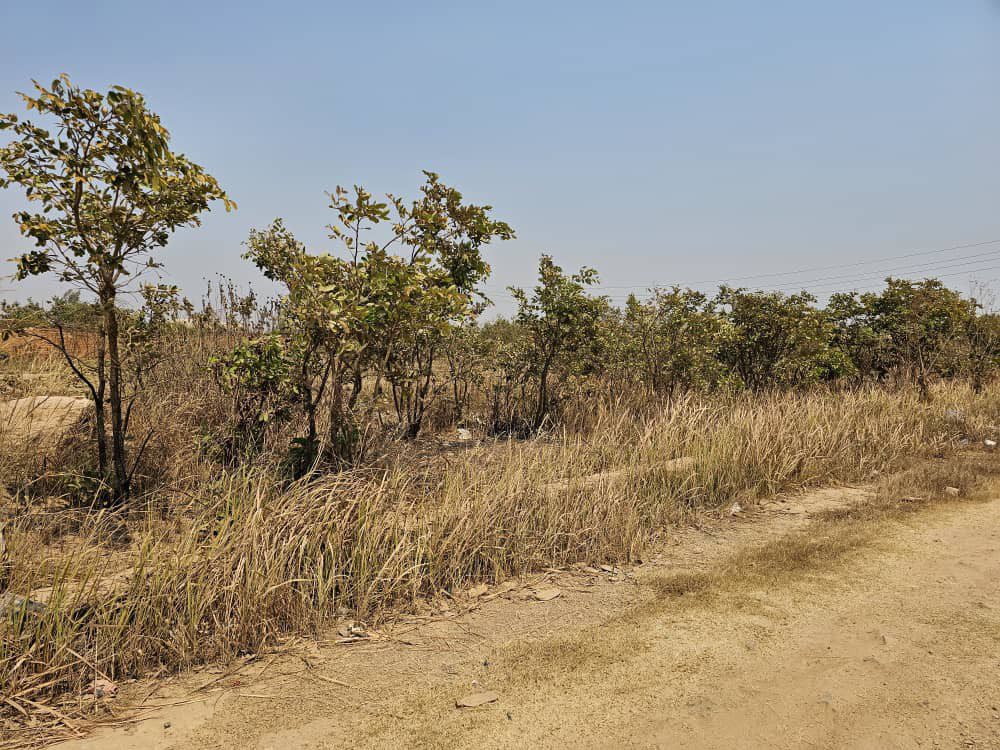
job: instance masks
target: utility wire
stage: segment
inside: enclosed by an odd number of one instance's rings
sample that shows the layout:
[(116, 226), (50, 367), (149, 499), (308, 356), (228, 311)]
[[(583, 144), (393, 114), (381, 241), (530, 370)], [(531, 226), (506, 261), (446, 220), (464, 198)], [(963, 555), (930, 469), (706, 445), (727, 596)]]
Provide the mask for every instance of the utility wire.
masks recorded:
[[(1000, 268), (1000, 266), (994, 265), (991, 266), (972, 268), (938, 274), (934, 274), (928, 278), (934, 279), (956, 277), (954, 276), (970, 275), (980, 273), (993, 270)], [(827, 293), (831, 287), (836, 291), (854, 291), (851, 289), (846, 289), (840, 284), (826, 284), (810, 289), (823, 293)], [(878, 287), (885, 281), (871, 278), (868, 285)], [(897, 275), (896, 278), (901, 278)]]
[[(816, 285), (802, 290), (810, 292), (817, 292), (821, 294), (830, 294), (841, 291), (863, 291), (868, 289), (881, 287), (885, 277), (875, 276), (867, 279), (860, 279), (856, 285), (846, 285), (841, 282), (834, 282)], [(1000, 266), (995, 265), (984, 267), (972, 268), (938, 274), (934, 274), (931, 278), (937, 279), (965, 275), (970, 275), (1000, 269)], [(614, 301), (624, 301), (631, 293), (615, 293), (617, 294), (602, 295)], [(651, 296), (649, 292), (635, 293), (637, 298), (641, 299)], [(772, 287), (762, 289), (762, 291), (781, 291)]]
[(859, 274), (849, 274), (771, 285), (766, 285), (766, 288), (783, 289), (835, 282), (850, 283), (855, 280), (862, 280), (879, 276), (884, 279), (885, 275), (894, 276), (901, 276), (914, 274), (921, 275), (928, 271), (944, 270), (996, 260), (1000, 252), (999, 248), (988, 252), (962, 258), (952, 259), (947, 263), (937, 262), (921, 264), (904, 269), (890, 269), (872, 270), (868, 272)]
[[(887, 276), (925, 275), (930, 271), (932, 276), (938, 271), (983, 263), (998, 259), (1000, 248), (984, 252), (962, 257), (919, 264), (905, 268), (874, 269), (861, 273), (846, 274), (775, 284), (762, 285), (755, 288), (774, 289), (804, 289), (820, 284), (824, 285), (835, 282), (848, 284), (874, 278), (882, 280)], [(652, 286), (638, 287), (604, 286), (598, 284), (589, 288), (596, 291), (622, 289), (646, 291), (651, 288), (664, 288)], [(498, 295), (510, 297), (510, 293), (493, 293)]]
[[(735, 276), (723, 279), (716, 279), (682, 282), (676, 282), (680, 286), (694, 287), (704, 285), (715, 286), (743, 280), (791, 276), (806, 273), (876, 264), (903, 259), (912, 258), (998, 244), (1000, 239), (964, 244), (862, 261), (824, 266), (803, 268), (792, 271), (773, 272), (741, 276)], [(595, 289), (645, 289), (667, 286), (658, 283), (648, 284), (633, 285), (594, 285)], [(811, 282), (789, 282), (790, 286)], [(495, 294), (500, 294), (500, 290), (493, 289)], [(996, 250), (982, 254), (987, 255)]]
[[(842, 291), (861, 291), (881, 287), (886, 277), (881, 274), (874, 274), (854, 279), (854, 283), (832, 280), (820, 280), (808, 288), (796, 287), (802, 290), (824, 294)], [(966, 274), (970, 275), (1000, 269), (1000, 266), (988, 265), (941, 273), (935, 273), (929, 278), (948, 278)], [(640, 299), (649, 298), (657, 288), (653, 287), (639, 292), (622, 292), (600, 295), (614, 301), (623, 301), (633, 294)], [(760, 291), (781, 291), (775, 287), (761, 287)], [(997, 258), (979, 260), (978, 263), (986, 263)], [(904, 278), (903, 274), (888, 274), (897, 278)], [(957, 263), (949, 267), (967, 265), (967, 263)], [(941, 266), (944, 270), (950, 266)], [(590, 290), (601, 292), (591, 287)]]

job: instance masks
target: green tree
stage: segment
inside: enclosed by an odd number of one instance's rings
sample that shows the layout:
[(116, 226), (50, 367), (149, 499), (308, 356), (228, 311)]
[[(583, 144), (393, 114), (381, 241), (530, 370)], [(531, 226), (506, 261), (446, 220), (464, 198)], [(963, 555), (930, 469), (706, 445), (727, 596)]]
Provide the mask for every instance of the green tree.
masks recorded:
[(748, 389), (758, 391), (776, 387), (801, 385), (842, 376), (850, 372), (851, 364), (843, 352), (833, 346), (834, 326), (824, 313), (814, 306), (815, 298), (806, 292), (789, 295), (778, 292), (751, 291), (723, 286), (716, 299), (723, 312), (725, 322), (719, 354), (720, 360), (733, 369)]
[[(451, 326), (472, 320), (483, 305), (475, 288), (490, 271), (480, 252), (493, 239), (510, 239), (514, 233), (507, 224), (489, 218), (490, 207), (465, 204), (460, 192), (443, 184), (435, 173), (427, 172), (420, 197), (409, 204), (389, 194), (383, 202), (358, 185), (351, 191), (337, 186), (330, 199), (337, 218), (329, 228), (332, 237), (342, 244), (341, 254), (312, 255), (277, 221), (268, 231), (251, 233), (247, 255), (267, 276), (284, 284), (282, 330), (299, 342), (288, 348), (297, 353), (299, 388), (307, 414), (309, 443), (316, 443), (316, 410), (323, 399), (329, 411), (329, 445), (336, 460), (351, 459), (356, 431), (356, 411), (365, 376), (374, 375), (371, 396), (376, 399), (386, 385), (391, 391), (402, 434), (410, 439), (418, 434), (430, 396), (434, 361)], [(380, 241), (363, 239), (386, 224), (391, 225)]]
[[(170, 235), (178, 227), (194, 225), (213, 200), (222, 200), (228, 210), (234, 206), (213, 177), (185, 157), (170, 150), (168, 131), (147, 107), (143, 95), (117, 85), (105, 93), (77, 87), (65, 75), (47, 87), (35, 82), (35, 95), (21, 94), (27, 109), (36, 111), (52, 123), (50, 129), (10, 114), (0, 116), (0, 129), (13, 132), (13, 139), (0, 150), (0, 187), (20, 186), (36, 209), (15, 212), (14, 218), (22, 234), (35, 242), (36, 248), (18, 258), (18, 278), (52, 272), (62, 281), (95, 295), (102, 317), (97, 378), (82, 377), (94, 400), (99, 420), (103, 421), (105, 377), (111, 420), (111, 482), (114, 501), (122, 501), (129, 495), (129, 471), (126, 455), (117, 297), (144, 270), (160, 266), (152, 252), (166, 245)], [(98, 431), (100, 469), (103, 477), (108, 471), (103, 429)]]
[(969, 315), (966, 326), (968, 361), (967, 368), (973, 389), (977, 393), (981, 393), (985, 385), (996, 372), (1000, 362), (1000, 316), (995, 313), (982, 313)]
[(714, 302), (703, 293), (675, 286), (670, 289), (655, 289), (653, 298), (641, 304), (633, 294), (626, 301), (624, 321), (625, 337), (631, 359), (638, 368), (645, 383), (653, 392), (664, 395), (671, 402), (678, 392), (708, 385), (717, 380), (719, 365), (717, 354), (722, 323), (715, 310)]
[(967, 361), (964, 369), (969, 378), (974, 391), (980, 393), (988, 381), (992, 379), (1000, 365), (1000, 316), (996, 311), (996, 296), (986, 284), (977, 284), (973, 289), (974, 296), (970, 314), (966, 322), (966, 347)]
[(890, 278), (881, 293), (862, 294), (859, 299), (869, 324), (877, 335), (879, 350), (886, 370), (895, 370), (908, 376), (919, 388), (923, 398), (930, 399), (930, 382), (932, 377), (960, 367), (959, 361), (970, 320), (975, 314), (976, 303), (963, 297), (935, 278), (918, 281)]
[(869, 380), (882, 380), (891, 366), (884, 344), (886, 340), (879, 331), (870, 309), (858, 293), (854, 292), (832, 294), (825, 309), (826, 316), (833, 326), (832, 345), (843, 353), (852, 363), (855, 376), (860, 383)]
[[(336, 393), (328, 398), (330, 406), (329, 443), (334, 454), (343, 445), (346, 426), (343, 414), (343, 391), (348, 374), (353, 371), (355, 361), (363, 352), (365, 341), (364, 326), (370, 314), (360, 293), (362, 285), (361, 270), (356, 262), (327, 255), (311, 255), (278, 218), (266, 230), (251, 230), (245, 256), (256, 264), (268, 278), (282, 284), (286, 289), (280, 301), (278, 329), (284, 340), (286, 355), (292, 363), (292, 379), (305, 415), (307, 433), (302, 441), (303, 469), (319, 455), (318, 415), (328, 387)], [(258, 380), (248, 373), (244, 378), (249, 384)]]
[(396, 282), (391, 300), (387, 335), (381, 338), (380, 357), (392, 389), (394, 403), (404, 436), (411, 439), (419, 435), (425, 411), (433, 396), (434, 365), (452, 326), (472, 323), (485, 306), (486, 300), (476, 289), (491, 271), (482, 254), (483, 248), (494, 240), (509, 240), (515, 236), (509, 224), (491, 218), (492, 206), (466, 203), (459, 191), (442, 183), (436, 173), (424, 171), (426, 179), (419, 198), (408, 205), (392, 198), (396, 213), (394, 231), (405, 250), (403, 265), (395, 269)]
[(230, 397), (230, 413), (229, 418), (231, 433), (223, 447), (227, 460), (247, 458), (248, 452), (257, 451), (262, 447), (268, 425), (282, 422), (288, 418), (295, 399), (289, 359), (286, 355), (282, 338), (274, 334), (238, 344), (232, 351), (223, 356), (213, 358), (211, 362), (217, 382)]
[(553, 371), (567, 355), (588, 351), (597, 337), (598, 324), (607, 304), (605, 298), (589, 296), (586, 288), (598, 282), (597, 272), (585, 267), (575, 274), (568, 275), (547, 255), (542, 255), (539, 262), (538, 282), (530, 296), (522, 289), (510, 287), (510, 291), (518, 305), (515, 322), (525, 330), (527, 337), (525, 352), (527, 371), (537, 384), (534, 414), (531, 420), (532, 429), (538, 430), (544, 423), (551, 409), (550, 377)]
[(484, 359), (489, 365), (487, 378), (490, 384), (490, 406), (489, 427), (492, 434), (528, 434), (531, 430), (531, 419), (525, 416), (524, 406), (529, 402), (531, 347), (526, 329), (513, 321), (502, 317), (483, 324), (481, 337), (483, 342)]
[(451, 326), (443, 342), (442, 349), (448, 369), (448, 380), (451, 386), (452, 406), (452, 419), (457, 423), (461, 423), (466, 413), (474, 388), (481, 387), (485, 384), (485, 376), (490, 354), (490, 341), (483, 328), (474, 323)]

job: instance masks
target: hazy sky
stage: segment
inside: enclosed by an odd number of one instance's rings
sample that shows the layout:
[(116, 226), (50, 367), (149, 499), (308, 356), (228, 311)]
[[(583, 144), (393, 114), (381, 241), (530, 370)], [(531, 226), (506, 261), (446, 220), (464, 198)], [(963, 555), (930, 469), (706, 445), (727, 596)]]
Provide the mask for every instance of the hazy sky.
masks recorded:
[[(339, 183), (412, 196), (429, 168), (513, 225), (519, 239), (489, 249), (494, 274), (489, 283), (502, 312), (510, 308), (502, 288), (532, 282), (538, 253), (549, 252), (565, 267), (594, 266), (613, 297), (657, 283), (689, 282), (704, 287), (718, 280), (820, 267), (800, 274), (746, 279), (744, 285), (807, 286), (821, 294), (841, 287), (868, 287), (883, 273), (943, 274), (956, 286), (1000, 277), (1000, 244), (914, 256), (909, 253), (1000, 239), (1000, 4), (986, 0), (911, 0), (631, 2), (290, 2), (261, 4), (208, 2), (2, 2), (4, 38), (0, 54), (0, 111), (24, 111), (14, 92), (66, 71), (80, 85), (101, 89), (117, 83), (142, 91), (172, 133), (174, 146), (210, 170), (239, 204), (238, 212), (212, 211), (200, 229), (177, 233), (163, 255), (167, 278), (195, 297), (217, 272), (244, 283), (258, 277), (240, 255), (248, 230), (280, 217), (315, 251), (332, 248), (323, 227), (333, 218), (324, 193)], [(20, 193), (0, 192), (0, 252), (5, 259), (27, 248), (7, 216), (23, 202)], [(57, 285), (35, 279), (5, 297), (46, 296)], [(845, 265), (898, 256), (892, 262)]]

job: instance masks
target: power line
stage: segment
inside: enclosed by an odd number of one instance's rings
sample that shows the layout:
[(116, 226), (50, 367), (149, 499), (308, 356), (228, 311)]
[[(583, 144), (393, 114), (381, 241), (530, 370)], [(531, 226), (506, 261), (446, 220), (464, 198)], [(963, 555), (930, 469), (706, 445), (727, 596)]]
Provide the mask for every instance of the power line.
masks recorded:
[[(785, 272), (776, 272), (736, 277), (730, 280), (736, 280), (791, 275), (815, 271), (832, 270), (863, 265), (868, 265), (878, 263), (947, 252), (996, 244), (1000, 243), (1000, 238), (984, 241), (904, 254), (878, 259), (833, 265), (822, 267), (815, 267)], [(713, 281), (695, 282), (691, 283), (725, 283), (723, 282)]]
[(861, 280), (878, 276), (883, 278), (887, 275), (908, 275), (914, 273), (918, 275), (927, 272), (960, 267), (966, 265), (973, 265), (997, 259), (1000, 248), (987, 252), (961, 258), (951, 259), (947, 262), (943, 263), (939, 261), (921, 264), (903, 269), (881, 269), (859, 274), (848, 274), (786, 283), (774, 285), (768, 285), (768, 288), (790, 288), (839, 281), (849, 283), (854, 280)]
[[(936, 274), (930, 277), (934, 279), (947, 278), (969, 274), (969, 275), (998, 269), (1000, 266), (991, 266), (965, 269), (948, 273)], [(825, 284), (813, 289), (825, 293), (828, 291), (820, 287), (839, 287), (838, 291), (850, 291), (843, 288), (842, 284)], [(879, 286), (881, 281), (872, 278), (870, 285)]]
[[(693, 287), (704, 285), (710, 285), (714, 286), (742, 280), (790, 276), (806, 273), (876, 264), (898, 260), (992, 245), (1000, 243), (1000, 238), (986, 241), (956, 245), (943, 248), (915, 252), (863, 261), (806, 268), (790, 271), (773, 272), (717, 279), (682, 282), (677, 282), (678, 285)], [(645, 289), (667, 286), (658, 283), (648, 284), (632, 285), (594, 285), (596, 289)], [(790, 286), (811, 282), (789, 282)], [(503, 294), (498, 289), (494, 294)], [(988, 255), (996, 250), (981, 254)], [(968, 258), (977, 256), (973, 255)]]
[[(817, 280), (815, 284), (802, 290), (825, 294), (840, 291), (861, 291), (881, 287), (885, 279), (885, 275), (879, 274), (861, 276), (852, 280), (856, 283), (833, 280)], [(988, 265), (943, 273), (936, 273), (930, 278), (947, 278), (969, 274), (970, 278), (974, 274), (1000, 269), (1000, 266)], [(657, 289), (653, 287), (637, 293), (631, 292), (621, 292), (601, 295), (613, 301), (623, 301), (633, 294), (639, 298), (647, 298)], [(768, 287), (758, 287), (763, 291), (781, 291), (776, 285)], [(902, 277), (902, 274), (888, 274), (891, 276)], [(949, 266), (968, 265), (965, 263), (959, 263)], [(977, 263), (990, 262), (984, 259)]]
[[(846, 274), (774, 284), (764, 285), (756, 288), (779, 289), (801, 289), (820, 284), (828, 284), (834, 282), (845, 284), (876, 278), (883, 279), (887, 276), (896, 276), (919, 275), (991, 261), (996, 259), (1000, 248), (985, 252), (951, 259), (934, 261), (903, 268), (874, 269), (861, 273)], [(595, 285), (590, 288), (596, 291), (607, 289), (639, 289), (643, 291), (656, 287), (622, 287)], [(499, 296), (509, 297), (510, 293), (500, 293)]]
[[(857, 280), (857, 284), (845, 284), (841, 282), (835, 282), (821, 283), (803, 290), (822, 294), (829, 294), (840, 291), (863, 291), (862, 287), (867, 289), (880, 287), (884, 280), (883, 276), (871, 276)], [(973, 274), (1000, 269), (1000, 266), (994, 265), (985, 267), (971, 268), (940, 274), (936, 274), (931, 278), (947, 278), (969, 274)], [(622, 301), (628, 298), (629, 294), (625, 293), (616, 293), (618, 294), (602, 295), (614, 301)], [(766, 287), (761, 291), (781, 291), (774, 287)], [(640, 293), (635, 295), (640, 298), (651, 295)]]

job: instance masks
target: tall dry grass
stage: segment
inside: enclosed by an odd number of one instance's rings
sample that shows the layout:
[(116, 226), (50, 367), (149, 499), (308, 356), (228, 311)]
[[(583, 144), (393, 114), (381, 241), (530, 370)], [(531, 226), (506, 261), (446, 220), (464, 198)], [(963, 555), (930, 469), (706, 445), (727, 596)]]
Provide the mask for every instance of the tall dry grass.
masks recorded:
[[(239, 329), (216, 326), (172, 326), (159, 332), (152, 355), (144, 356), (141, 369), (126, 356), (124, 400), (129, 419), (129, 460), (134, 463), (133, 483), (138, 493), (168, 491), (184, 493), (217, 473), (219, 467), (213, 451), (213, 440), (225, 431), (228, 403), (211, 371), (211, 358), (232, 348), (244, 333)], [(18, 430), (0, 420), (0, 500), (5, 489), (12, 496), (24, 495), (26, 500), (62, 498), (78, 505), (92, 504), (97, 491), (97, 458), (89, 421), (84, 429), (41, 451), (27, 444), (20, 450), (8, 450), (12, 441), (7, 438)], [(89, 391), (67, 366), (62, 354), (42, 341), (18, 335), (0, 345), (0, 402), (30, 396), (65, 395), (90, 399)], [(70, 350), (81, 368), (92, 378), (96, 347), (95, 337), (72, 333)], [(282, 449), (288, 445), (287, 434), (273, 436)], [(259, 456), (262, 462), (276, 463), (275, 457)]]
[[(119, 679), (257, 651), (287, 634), (313, 631), (346, 611), (374, 622), (440, 592), (574, 562), (624, 561), (640, 555), (655, 533), (700, 511), (810, 485), (865, 480), (914, 458), (950, 451), (964, 437), (978, 440), (1000, 422), (1000, 395), (973, 395), (963, 384), (943, 387), (930, 405), (909, 391), (788, 394), (715, 400), (692, 398), (645, 418), (608, 407), (595, 411), (586, 434), (558, 434), (531, 441), (494, 443), (415, 464), (401, 459), (382, 468), (311, 477), (287, 486), (266, 472), (236, 471), (193, 484), (184, 514), (141, 513), (130, 525), (131, 545), (116, 542), (121, 520), (108, 516), (88, 516), (68, 543), (46, 545), (37, 526), (13, 522), (7, 527), (8, 565), (2, 573), (15, 593), (48, 588), (43, 606), (21, 605), (0, 626), (0, 699), (8, 716), (37, 715), (46, 707), (70, 715), (87, 708), (88, 685), (98, 676)], [(664, 469), (665, 460), (685, 456), (694, 459), (690, 471)], [(617, 481), (580, 481), (595, 472), (625, 472)]]

